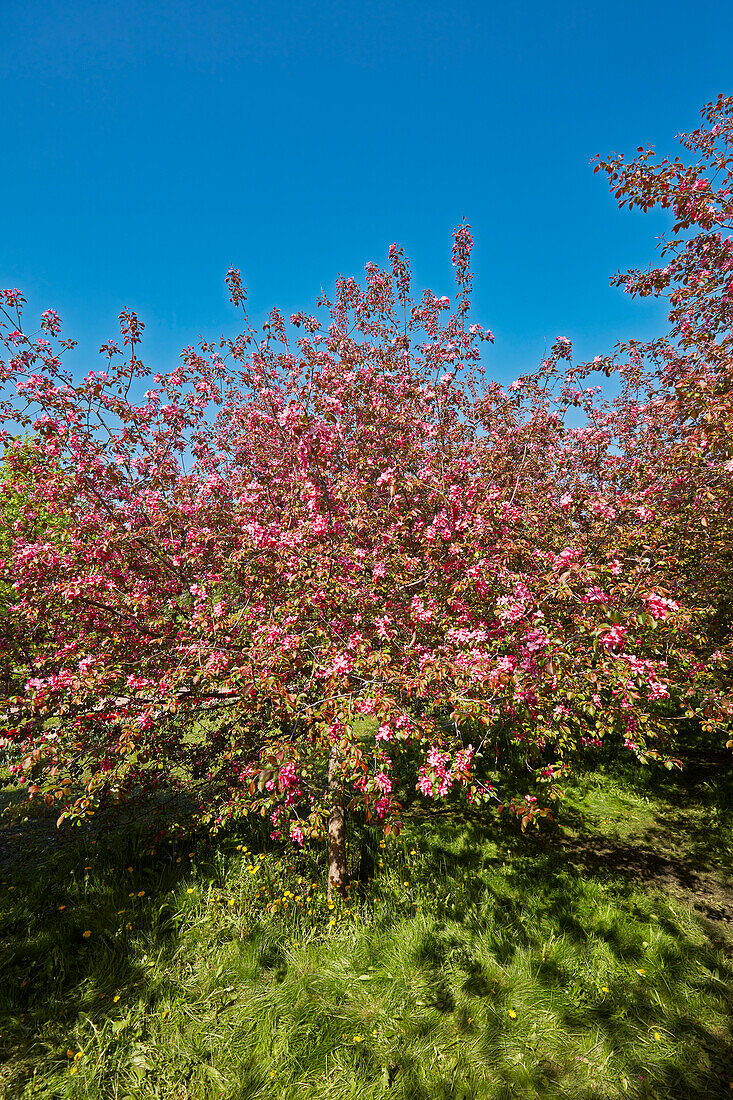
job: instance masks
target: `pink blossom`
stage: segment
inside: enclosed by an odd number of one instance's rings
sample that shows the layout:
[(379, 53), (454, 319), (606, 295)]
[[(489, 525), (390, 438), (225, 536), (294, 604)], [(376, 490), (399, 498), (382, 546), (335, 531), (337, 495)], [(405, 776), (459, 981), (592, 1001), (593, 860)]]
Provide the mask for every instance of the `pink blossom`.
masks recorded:
[(589, 508), (596, 517), (611, 520), (616, 519), (616, 511), (604, 498), (600, 497), (589, 501)]
[(624, 648), (627, 634), (627, 628), (615, 624), (611, 629), (602, 634), (598, 639), (600, 644), (609, 651), (616, 649), (621, 650)]
[(474, 746), (470, 744), (463, 750), (461, 750), (457, 753), (455, 763), (455, 770), (465, 776), (469, 773), (475, 753)]
[(375, 624), (378, 636), (382, 639), (389, 639), (389, 632), (388, 628), (393, 620), (388, 616), (383, 616), (375, 618)]
[(564, 569), (572, 562), (576, 560), (580, 556), (578, 551), (570, 547), (565, 547), (559, 555), (554, 556), (554, 569)]
[(279, 786), (283, 789), (287, 789), (296, 786), (298, 782), (294, 764), (289, 762), (280, 768), (278, 775)]
[(645, 601), (648, 609), (651, 615), (658, 620), (662, 620), (666, 619), (669, 613), (679, 609), (679, 605), (676, 601), (663, 597), (656, 593), (652, 592), (645, 597)]
[(349, 655), (343, 654), (337, 654), (333, 659), (330, 667), (325, 674), (330, 675), (343, 676), (349, 673), (353, 666), (353, 661)]
[(427, 755), (427, 762), (429, 765), (438, 769), (443, 769), (448, 759), (448, 754), (440, 751), (436, 746), (431, 746)]
[(388, 775), (384, 772), (379, 772), (374, 776), (374, 780), (377, 787), (383, 794), (389, 794), (392, 789), (392, 782)]
[(549, 639), (545, 632), (540, 629), (533, 629), (526, 634), (523, 643), (524, 647), (528, 653), (535, 653), (543, 650), (548, 646)]

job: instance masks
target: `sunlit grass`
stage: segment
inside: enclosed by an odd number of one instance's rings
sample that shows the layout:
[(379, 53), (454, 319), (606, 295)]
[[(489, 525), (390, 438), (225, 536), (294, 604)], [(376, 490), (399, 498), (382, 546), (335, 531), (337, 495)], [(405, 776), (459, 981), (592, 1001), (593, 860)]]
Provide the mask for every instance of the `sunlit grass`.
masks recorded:
[[(453, 1098), (566, 1097), (578, 1100), (619, 1097), (687, 1098), (731, 1095), (731, 970), (723, 939), (688, 906), (623, 875), (580, 873), (565, 855), (561, 832), (552, 843), (484, 829), (476, 822), (425, 819), (411, 823), (398, 839), (366, 838), (375, 877), (353, 887), (348, 898), (329, 903), (318, 859), (307, 852), (278, 860), (256, 832), (221, 835), (215, 843), (181, 837), (150, 854), (149, 832), (140, 829), (93, 843), (88, 836), (9, 869), (0, 886), (0, 1096), (192, 1100), (207, 1098)], [(578, 837), (584, 818), (592, 824), (585, 840), (642, 837), (653, 822), (684, 816), (684, 801), (596, 775), (573, 790), (563, 824), (568, 837)], [(696, 844), (696, 818), (680, 846)]]

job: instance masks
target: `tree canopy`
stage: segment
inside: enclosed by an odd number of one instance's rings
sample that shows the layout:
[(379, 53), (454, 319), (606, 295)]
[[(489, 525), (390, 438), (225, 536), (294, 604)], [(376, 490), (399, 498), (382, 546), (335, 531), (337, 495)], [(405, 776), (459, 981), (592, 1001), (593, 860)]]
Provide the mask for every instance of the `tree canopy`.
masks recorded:
[(661, 247), (662, 266), (615, 277), (631, 294), (666, 297), (671, 327), (658, 339), (575, 365), (569, 340), (560, 337), (536, 369), (505, 387), (489, 378), (478, 351), (493, 335), (470, 317), (472, 232), (465, 222), (454, 233), (455, 299), (413, 290), (409, 261), (394, 244), (384, 267), (367, 263), (363, 282), (343, 276), (313, 314), (271, 312), (262, 332), (250, 327), (240, 272), (227, 273), (231, 301), (244, 315), (239, 336), (184, 349), (176, 369), (150, 377), (138, 354), (144, 325), (130, 310), (120, 314), (120, 339), (102, 346), (103, 367), (79, 381), (64, 364), (74, 342), (59, 340), (61, 321), (50, 309), (36, 334), (23, 331), (21, 292), (1, 291), (5, 441), (3, 584), (12, 588), (12, 628), (37, 641), (26, 653), (25, 690), (5, 713), (5, 731), (23, 751), (18, 776), (65, 817), (90, 812), (102, 800), (186, 779), (214, 828), (232, 814), (258, 812), (269, 819), (273, 838), (300, 843), (330, 834), (332, 881), (344, 883), (337, 850), (348, 807), (388, 830), (399, 827), (400, 793), (408, 782), (428, 799), (456, 798), (517, 814), (524, 827), (546, 814), (577, 757), (614, 741), (640, 759), (675, 765), (680, 731), (692, 720), (723, 744), (730, 728), (731, 611), (733, 241), (724, 235), (733, 216), (733, 98), (705, 107), (701, 128), (681, 140), (690, 157), (658, 160), (650, 149), (597, 161), (621, 204), (670, 209), (676, 221)]

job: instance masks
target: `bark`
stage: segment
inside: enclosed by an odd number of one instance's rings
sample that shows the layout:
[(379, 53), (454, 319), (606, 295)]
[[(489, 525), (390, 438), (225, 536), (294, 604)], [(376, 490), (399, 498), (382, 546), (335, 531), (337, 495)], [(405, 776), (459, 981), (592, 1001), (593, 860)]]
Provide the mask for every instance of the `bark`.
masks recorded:
[(330, 898), (334, 893), (344, 894), (347, 882), (346, 839), (344, 794), (338, 746), (332, 745), (329, 756), (328, 787), (331, 807), (328, 825), (328, 855), (329, 873), (328, 894)]

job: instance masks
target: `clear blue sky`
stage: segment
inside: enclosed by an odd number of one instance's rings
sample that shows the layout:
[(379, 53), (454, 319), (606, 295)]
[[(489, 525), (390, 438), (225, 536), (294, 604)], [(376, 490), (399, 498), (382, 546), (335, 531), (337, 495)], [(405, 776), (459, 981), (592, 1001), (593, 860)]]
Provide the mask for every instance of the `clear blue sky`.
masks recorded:
[(3, 0), (0, 82), (2, 171), (0, 175), (0, 285), (23, 287), (34, 313), (55, 307), (80, 345), (74, 359), (80, 371), (97, 365), (96, 348), (117, 331), (116, 318), (123, 305), (136, 309), (147, 325), (142, 357), (155, 370), (174, 363), (183, 344), (235, 331), (223, 279), (230, 262), (242, 268), (255, 318), (275, 303), (287, 312), (311, 306), (320, 286), (331, 287), (336, 274), (360, 273), (366, 260), (384, 261), (390, 242), (404, 243), (420, 286), (451, 293), (450, 233), (465, 214), (476, 237), (476, 317), (498, 337), (489, 362), (502, 381), (537, 363), (546, 340), (568, 335), (584, 357), (605, 351), (619, 338), (648, 335), (661, 328), (659, 305), (627, 301), (607, 280), (617, 268), (648, 261), (664, 218), (618, 211), (602, 179), (588, 165), (594, 153), (633, 149), (648, 140), (666, 153), (678, 131), (692, 129), (703, 102), (733, 90), (733, 3), (717, 0), (706, 6), (651, 0), (614, 2), (337, 2), (142, 0)]

